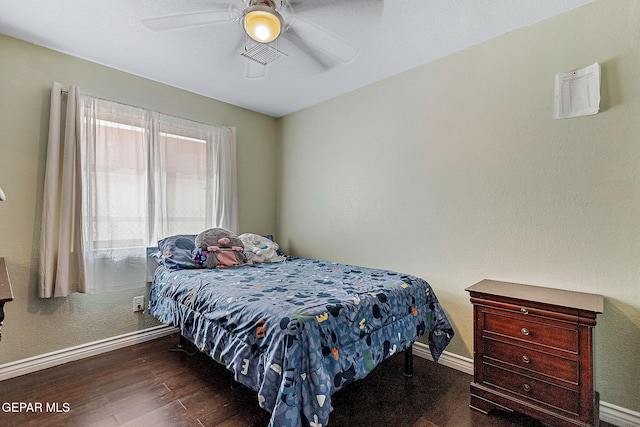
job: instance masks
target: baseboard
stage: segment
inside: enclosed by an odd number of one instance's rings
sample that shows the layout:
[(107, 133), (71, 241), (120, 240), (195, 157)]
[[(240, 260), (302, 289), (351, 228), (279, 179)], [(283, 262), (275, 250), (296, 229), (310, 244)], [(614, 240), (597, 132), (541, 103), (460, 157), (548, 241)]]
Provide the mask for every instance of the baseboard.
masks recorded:
[[(452, 368), (470, 375), (473, 375), (473, 360), (468, 358), (444, 351), (441, 355), (438, 361), (439, 364)], [(434, 361), (428, 345), (420, 342), (415, 342), (413, 345), (413, 354), (431, 361)]]
[(0, 381), (7, 379), (16, 377), (52, 367), (73, 361), (97, 355), (121, 348), (151, 340), (175, 333), (177, 333), (178, 329), (164, 325), (158, 326), (81, 345), (45, 354), (0, 365)]
[(621, 427), (636, 427), (640, 426), (640, 413), (605, 402), (600, 402), (600, 420)]
[[(608, 403), (600, 401), (600, 420), (620, 427), (640, 427), (640, 413)], [(472, 359), (456, 355), (445, 351), (440, 357), (438, 363), (473, 376), (473, 361)], [(413, 346), (413, 354), (431, 361), (433, 361), (428, 345), (417, 341)]]

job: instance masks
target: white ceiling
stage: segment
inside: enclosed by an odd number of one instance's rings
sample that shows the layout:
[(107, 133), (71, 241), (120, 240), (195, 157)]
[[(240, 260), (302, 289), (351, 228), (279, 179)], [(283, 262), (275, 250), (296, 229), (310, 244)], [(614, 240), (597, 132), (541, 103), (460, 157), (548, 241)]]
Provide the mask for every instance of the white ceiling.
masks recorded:
[(141, 19), (208, 10), (231, 4), (238, 10), (244, 9), (242, 0), (1, 0), (0, 5), (0, 33), (235, 105), (276, 117), (280, 117), (522, 27), (527, 26), (589, 3), (593, 0), (291, 0), (291, 17), (299, 17), (328, 31), (330, 35), (358, 48), (358, 55), (348, 63), (342, 63), (311, 47), (304, 50), (287, 34), (277, 40), (277, 48), (289, 56), (270, 63), (265, 78), (249, 79), (245, 77), (246, 58), (240, 56), (246, 39), (239, 21), (154, 32), (141, 23)]

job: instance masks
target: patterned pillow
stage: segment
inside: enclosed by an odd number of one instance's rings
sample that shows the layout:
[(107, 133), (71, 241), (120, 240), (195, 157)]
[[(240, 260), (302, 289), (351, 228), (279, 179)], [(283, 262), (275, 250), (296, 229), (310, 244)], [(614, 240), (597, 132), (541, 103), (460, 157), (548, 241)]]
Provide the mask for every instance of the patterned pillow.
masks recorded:
[(161, 254), (161, 260), (164, 266), (172, 270), (177, 270), (191, 268), (199, 268), (192, 258), (192, 253), (195, 248), (195, 242), (196, 234), (192, 235), (175, 235), (159, 240), (158, 244)]
[[(286, 256), (285, 252), (281, 249), (279, 245), (278, 244), (278, 248), (276, 252), (279, 256)], [(266, 235), (262, 236), (270, 240), (275, 243), (274, 236), (269, 234), (270, 235)]]

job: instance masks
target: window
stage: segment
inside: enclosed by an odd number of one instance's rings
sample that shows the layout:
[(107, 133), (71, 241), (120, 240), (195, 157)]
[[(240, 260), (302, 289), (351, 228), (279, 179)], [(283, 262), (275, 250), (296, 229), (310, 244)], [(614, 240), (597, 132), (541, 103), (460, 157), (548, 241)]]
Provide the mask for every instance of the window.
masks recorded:
[(206, 213), (207, 159), (206, 140), (173, 133), (161, 132), (156, 142), (165, 156), (158, 172), (163, 176), (161, 183), (165, 207), (162, 211), (167, 227), (160, 235), (146, 236), (147, 222), (151, 221), (148, 202), (151, 189), (149, 175), (152, 168), (147, 164), (149, 139), (145, 128), (99, 119), (96, 125), (95, 162), (91, 171), (91, 178), (93, 183), (92, 218), (93, 249), (107, 249), (152, 246), (154, 238), (173, 234), (198, 233), (207, 227)]
[(146, 273), (146, 247), (155, 246), (160, 238), (175, 234), (196, 234), (210, 227), (222, 227), (237, 231), (237, 203), (235, 199), (235, 133), (233, 129), (206, 125), (108, 101), (82, 96), (79, 110), (83, 115), (80, 121), (80, 130), (82, 169), (82, 201), (85, 267), (88, 292), (100, 292), (138, 287), (144, 282)]
[(83, 95), (75, 85), (63, 92), (61, 84), (54, 82), (52, 89), (43, 201), (38, 284), (38, 296), (42, 298), (63, 297), (76, 292), (101, 292), (138, 288), (146, 281), (146, 248), (157, 244), (158, 239), (173, 234), (194, 234), (210, 227), (221, 227), (238, 232), (235, 129), (203, 124)]

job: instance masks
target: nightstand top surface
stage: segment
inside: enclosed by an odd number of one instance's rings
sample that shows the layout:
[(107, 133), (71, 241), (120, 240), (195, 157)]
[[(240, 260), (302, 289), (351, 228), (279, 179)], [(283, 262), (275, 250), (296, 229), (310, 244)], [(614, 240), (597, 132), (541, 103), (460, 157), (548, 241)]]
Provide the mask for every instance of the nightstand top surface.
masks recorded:
[(533, 301), (560, 306), (573, 308), (598, 313), (603, 313), (603, 296), (595, 294), (528, 285), (500, 281), (485, 279), (465, 289), (465, 291), (506, 297), (528, 301)]

